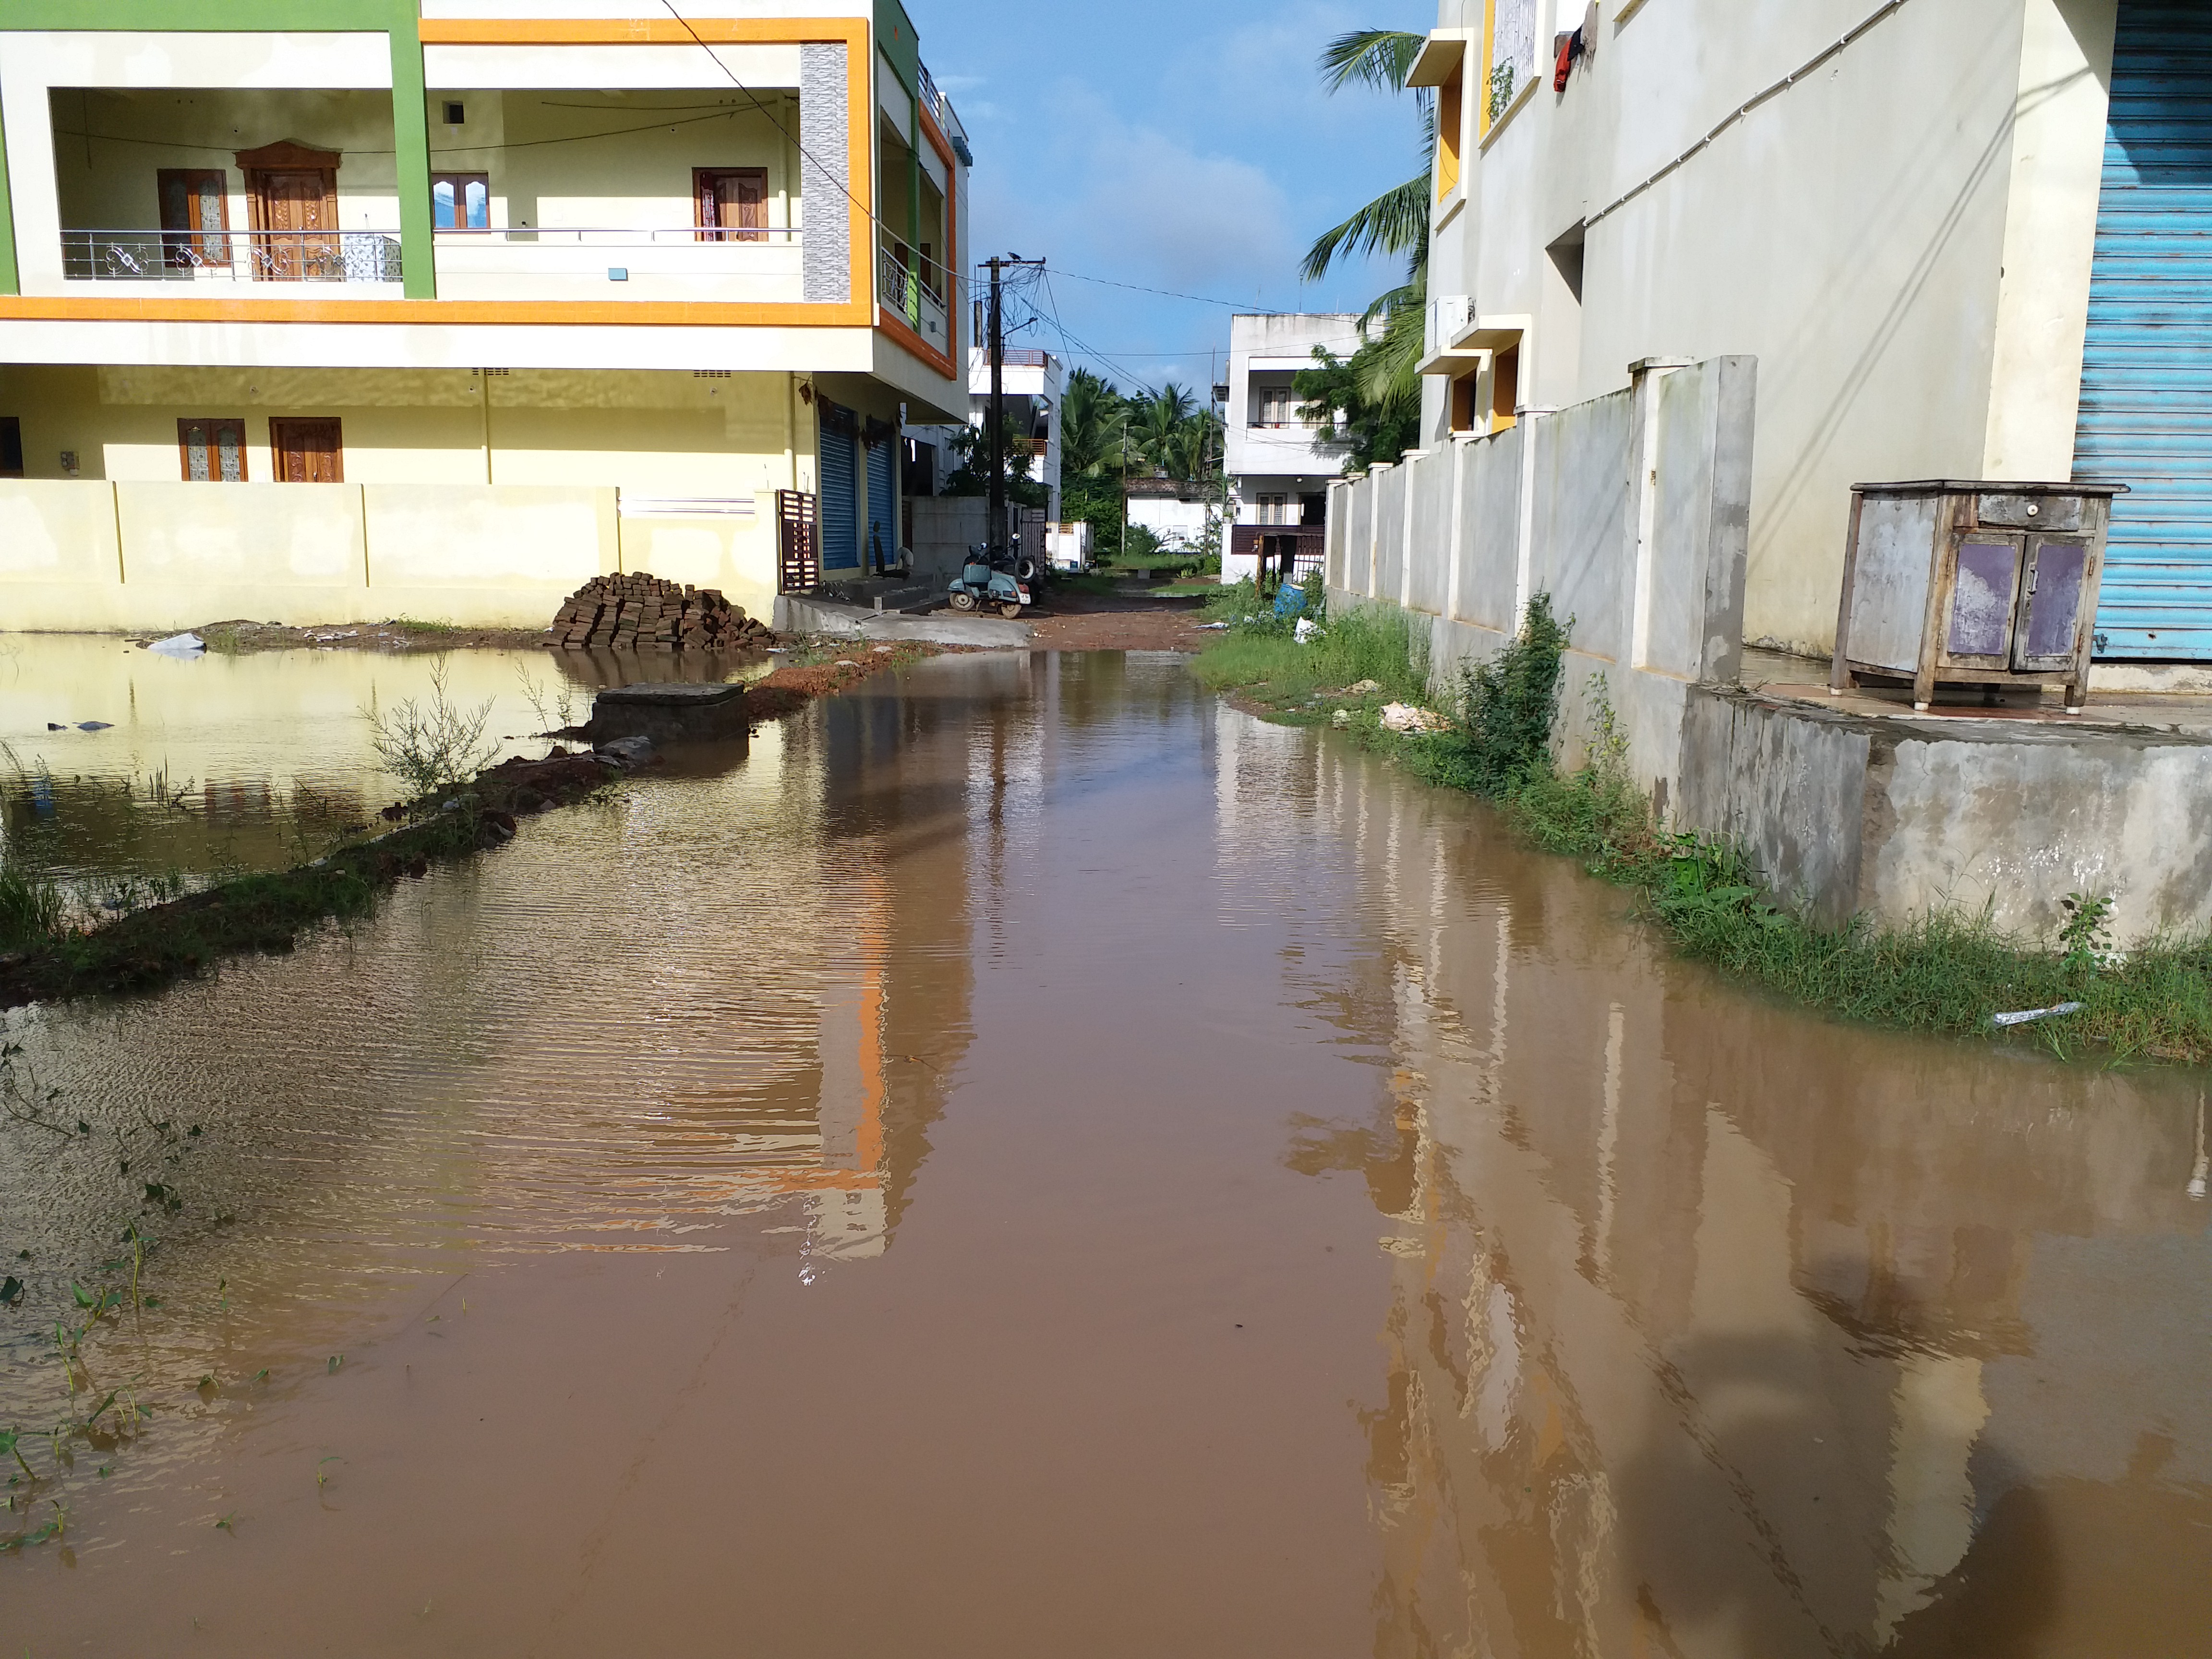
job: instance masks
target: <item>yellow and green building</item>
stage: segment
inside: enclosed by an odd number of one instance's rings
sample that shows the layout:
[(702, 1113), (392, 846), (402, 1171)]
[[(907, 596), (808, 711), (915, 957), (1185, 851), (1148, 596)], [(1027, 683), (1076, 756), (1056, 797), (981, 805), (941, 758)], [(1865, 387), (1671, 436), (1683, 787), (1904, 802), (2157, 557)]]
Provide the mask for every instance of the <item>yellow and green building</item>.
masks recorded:
[(0, 0), (0, 629), (160, 628), (236, 615), (298, 623), (403, 614), (477, 623), (543, 622), (556, 598), (591, 575), (624, 568), (714, 586), (765, 615), (779, 589), (896, 562), (903, 543), (897, 462), (900, 422), (959, 419), (969, 144), (897, 0), (711, 0), (707, 10), (604, 0)]

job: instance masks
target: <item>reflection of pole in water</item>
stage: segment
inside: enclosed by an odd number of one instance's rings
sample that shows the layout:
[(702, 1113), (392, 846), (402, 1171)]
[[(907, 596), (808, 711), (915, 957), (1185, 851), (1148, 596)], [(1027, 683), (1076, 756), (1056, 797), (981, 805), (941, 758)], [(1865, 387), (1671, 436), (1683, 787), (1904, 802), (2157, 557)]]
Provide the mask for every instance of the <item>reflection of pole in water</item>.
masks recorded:
[(1625, 1007), (1618, 1002), (1610, 1005), (1605, 1066), (1603, 1108), (1598, 1144), (1598, 1210), (1591, 1255), (1601, 1283), (1609, 1273), (1610, 1237), (1613, 1228), (1616, 1198), (1615, 1154), (1618, 1141), (1625, 1027)]
[(2196, 1122), (2196, 1153), (2191, 1178), (2186, 1188), (2187, 1196), (2194, 1200), (2205, 1200), (2208, 1191), (2208, 1176), (2212, 1176), (2212, 1162), (2208, 1162), (2206, 1127), (2206, 1108), (2203, 1096), (2201, 1091)]

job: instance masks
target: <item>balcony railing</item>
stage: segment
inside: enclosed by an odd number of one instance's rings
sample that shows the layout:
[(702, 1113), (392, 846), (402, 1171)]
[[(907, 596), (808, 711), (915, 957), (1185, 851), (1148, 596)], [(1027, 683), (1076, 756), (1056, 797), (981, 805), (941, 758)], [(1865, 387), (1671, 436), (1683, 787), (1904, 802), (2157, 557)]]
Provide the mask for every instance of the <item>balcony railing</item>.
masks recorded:
[(951, 355), (950, 313), (945, 300), (928, 285), (932, 280), (943, 283), (945, 273), (922, 266), (915, 252), (904, 243), (885, 232), (879, 240), (878, 276), (879, 302), (886, 312), (897, 315), (927, 343)]
[(933, 117), (963, 166), (973, 166), (967, 137), (949, 100), (937, 88), (926, 65), (917, 65), (922, 106)]
[(243, 231), (94, 230), (62, 232), (63, 273), (65, 279), (116, 281), (228, 281), (398, 283), (403, 278), (401, 245), (397, 233), (379, 230)]

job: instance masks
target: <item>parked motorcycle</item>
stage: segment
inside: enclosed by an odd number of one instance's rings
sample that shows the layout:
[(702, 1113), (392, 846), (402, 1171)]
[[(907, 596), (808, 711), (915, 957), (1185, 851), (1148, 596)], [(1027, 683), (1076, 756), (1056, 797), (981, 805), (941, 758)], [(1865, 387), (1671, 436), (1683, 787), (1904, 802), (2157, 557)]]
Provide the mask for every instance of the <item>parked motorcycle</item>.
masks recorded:
[(1031, 585), (1013, 573), (993, 566), (986, 544), (972, 544), (959, 576), (949, 585), (950, 603), (956, 611), (972, 612), (985, 607), (994, 607), (1009, 618), (1019, 618), (1024, 608), (1032, 603)]

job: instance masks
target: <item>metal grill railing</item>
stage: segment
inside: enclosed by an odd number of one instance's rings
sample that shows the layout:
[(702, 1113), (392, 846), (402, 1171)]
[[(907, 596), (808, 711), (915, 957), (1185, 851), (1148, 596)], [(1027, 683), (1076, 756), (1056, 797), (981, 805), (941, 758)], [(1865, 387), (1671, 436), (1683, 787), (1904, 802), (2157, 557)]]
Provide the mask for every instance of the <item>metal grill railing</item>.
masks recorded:
[[(879, 240), (878, 276), (879, 301), (884, 309), (902, 317), (925, 342), (949, 354), (951, 349), (950, 312), (946, 301), (909, 268), (910, 259), (919, 270), (919, 258), (906, 244), (885, 232)], [(943, 273), (924, 273), (935, 276), (940, 283)]]
[(401, 245), (398, 234), (380, 231), (254, 231), (65, 230), (62, 234), (64, 276), (68, 279), (138, 281), (223, 279), (230, 280), (396, 283), (403, 280)]

